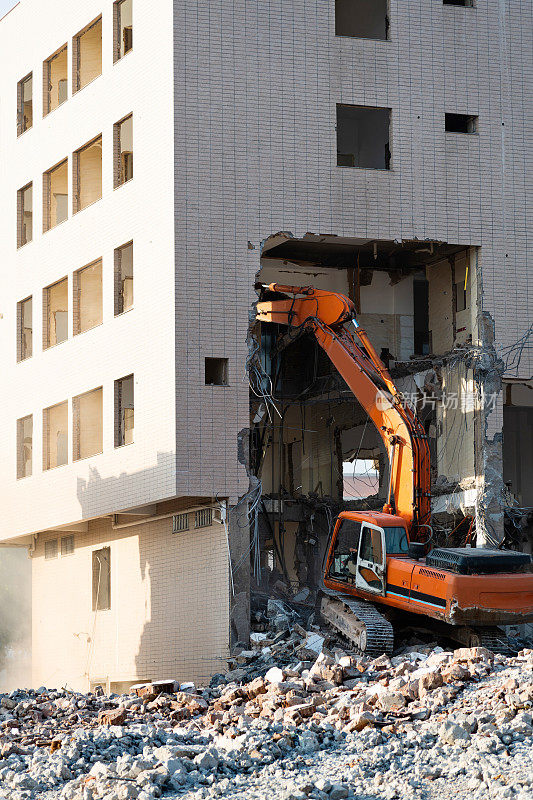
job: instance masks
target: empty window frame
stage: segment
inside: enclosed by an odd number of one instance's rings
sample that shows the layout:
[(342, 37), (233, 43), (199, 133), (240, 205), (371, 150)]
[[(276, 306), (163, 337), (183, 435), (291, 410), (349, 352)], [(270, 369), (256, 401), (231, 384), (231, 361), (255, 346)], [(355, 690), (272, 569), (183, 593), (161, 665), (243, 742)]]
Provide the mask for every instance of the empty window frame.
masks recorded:
[(474, 0), (443, 0), (443, 4), (446, 5), (458, 6), (467, 7), (471, 8), (474, 7)]
[(103, 391), (100, 387), (73, 398), (73, 460), (76, 461), (102, 453), (103, 447)]
[(114, 187), (117, 188), (133, 178), (133, 116), (130, 115), (114, 125)]
[(73, 38), (72, 46), (73, 68), (73, 93), (82, 89), (102, 73), (102, 18), (100, 17), (91, 23)]
[(73, 334), (77, 335), (101, 324), (103, 317), (102, 274), (102, 261), (101, 259), (75, 272), (73, 276)]
[(47, 408), (43, 410), (43, 470), (49, 470), (64, 465), (68, 463), (68, 402), (66, 401)]
[(33, 444), (33, 416), (31, 415), (17, 420), (17, 478), (20, 479), (32, 476)]
[(74, 535), (70, 535), (61, 537), (60, 544), (60, 551), (62, 557), (74, 554)]
[(68, 279), (65, 278), (48, 287), (43, 290), (43, 349), (50, 348), (67, 340), (68, 336)]
[(115, 448), (133, 443), (134, 439), (134, 376), (130, 375), (115, 381), (114, 385), (115, 391)]
[(347, 105), (337, 105), (337, 167), (353, 167), (389, 170), (391, 160), (390, 139), (391, 117), (391, 109), (374, 107)]
[(205, 384), (213, 386), (228, 386), (228, 359), (224, 358), (205, 358)]
[(17, 192), (17, 247), (19, 248), (32, 241), (33, 235), (33, 184), (31, 182)]
[(110, 551), (109, 546), (92, 552), (92, 611), (110, 610), (111, 606), (111, 574)]
[(17, 135), (20, 135), (33, 126), (33, 76), (31, 72), (30, 74), (20, 81), (17, 85)]
[(74, 153), (73, 158), (73, 211), (76, 213), (102, 198), (102, 136), (100, 135)]
[(68, 159), (66, 159), (43, 174), (43, 232), (46, 232), (68, 219)]
[(133, 242), (130, 242), (115, 249), (115, 286), (114, 309), (115, 316), (123, 313), (129, 310), (133, 307)]
[(131, 50), (133, 46), (133, 19), (132, 12), (133, 0), (120, 0), (114, 3), (114, 60), (115, 64), (119, 60)]
[(388, 40), (389, 29), (388, 0), (335, 0), (335, 35), (340, 36), (352, 37)]
[(24, 300), (17, 303), (17, 362), (25, 360), (31, 357), (33, 353), (33, 321), (32, 296)]
[(68, 100), (68, 46), (66, 43), (62, 48), (43, 62), (43, 117)]
[(452, 113), (445, 113), (445, 131), (447, 132), (467, 134), (476, 134), (478, 131), (478, 118), (476, 115), (472, 115)]
[(45, 560), (49, 560), (56, 559), (58, 555), (58, 539), (52, 539), (45, 542)]
[(455, 308), (456, 314), (466, 310), (468, 302), (467, 297), (467, 290), (464, 282), (455, 283), (454, 290)]

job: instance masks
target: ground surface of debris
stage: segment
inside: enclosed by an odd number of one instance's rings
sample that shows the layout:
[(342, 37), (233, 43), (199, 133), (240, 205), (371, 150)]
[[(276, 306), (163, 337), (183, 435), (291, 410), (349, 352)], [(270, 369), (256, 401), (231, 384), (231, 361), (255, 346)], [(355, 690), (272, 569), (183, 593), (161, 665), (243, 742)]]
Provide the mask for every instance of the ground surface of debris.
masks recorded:
[(245, 800), (341, 800), (348, 798), (371, 800), (458, 798), (533, 798), (533, 650), (525, 648), (511, 658), (480, 648), (453, 650), (421, 645), (407, 647), (393, 657), (370, 659), (343, 652), (318, 628), (306, 631), (291, 620), (290, 630), (279, 616), (269, 632), (252, 636), (254, 650), (239, 654), (230, 672), (215, 677), (207, 689), (167, 680), (134, 688), (129, 695), (79, 694), (63, 690), (20, 691), (0, 696), (0, 800), (149, 800), (160, 797), (193, 800), (224, 797)]

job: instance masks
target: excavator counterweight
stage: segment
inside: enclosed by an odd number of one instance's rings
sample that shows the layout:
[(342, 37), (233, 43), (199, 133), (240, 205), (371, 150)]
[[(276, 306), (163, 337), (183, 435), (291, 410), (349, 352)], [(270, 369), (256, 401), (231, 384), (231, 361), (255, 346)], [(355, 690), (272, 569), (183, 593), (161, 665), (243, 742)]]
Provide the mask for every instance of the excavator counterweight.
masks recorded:
[(365, 331), (357, 323), (354, 304), (344, 295), (308, 286), (287, 286), (275, 283), (263, 287), (263, 294), (257, 305), (257, 321), (309, 330), (337, 369), (373, 423), (381, 437), (389, 459), (389, 483), (387, 497), (382, 512), (342, 512), (337, 519), (328, 544), (323, 581), (322, 615), (359, 650), (366, 653), (393, 652), (393, 622), (408, 620), (427, 625), (465, 645), (484, 644), (506, 650), (506, 634), (497, 626), (533, 621), (533, 573), (530, 555), (508, 551), (452, 548), (431, 550), (430, 452), (426, 432), (414, 411), (404, 403), (387, 369), (376, 352)]

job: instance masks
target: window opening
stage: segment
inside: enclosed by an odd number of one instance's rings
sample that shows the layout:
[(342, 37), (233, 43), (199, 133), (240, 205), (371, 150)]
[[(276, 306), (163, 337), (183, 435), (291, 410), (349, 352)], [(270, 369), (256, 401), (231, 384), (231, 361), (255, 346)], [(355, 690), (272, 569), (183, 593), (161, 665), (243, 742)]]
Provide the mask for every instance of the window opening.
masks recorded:
[(73, 334), (77, 335), (101, 324), (103, 319), (102, 271), (102, 259), (75, 272), (73, 278), (73, 295), (74, 299), (73, 310)]
[(335, 0), (335, 35), (340, 36), (379, 39), (384, 40), (388, 39), (389, 29), (388, 0)]
[(17, 478), (20, 479), (32, 476), (33, 440), (33, 415), (28, 416), (17, 420)]
[(390, 134), (391, 110), (387, 108), (382, 108), (358, 106), (337, 105), (337, 166), (382, 169), (389, 170), (391, 161)]
[(133, 45), (133, 31), (132, 0), (122, 0), (114, 4), (114, 30), (115, 34), (114, 49), (114, 62), (118, 61), (132, 49)]
[(134, 439), (134, 376), (131, 375), (115, 381), (115, 446), (118, 447), (133, 443)]
[(478, 117), (474, 115), (459, 114), (453, 113), (445, 113), (445, 131), (448, 132), (468, 134), (476, 134), (478, 131)]
[(33, 349), (33, 325), (32, 296), (17, 304), (17, 361), (19, 362), (31, 357)]
[(43, 410), (43, 470), (49, 470), (64, 465), (68, 463), (68, 402), (66, 401)]
[(61, 162), (61, 163), (44, 173), (43, 178), (43, 233), (51, 229), (60, 224), (68, 218), (68, 158)]
[(102, 198), (102, 136), (100, 135), (74, 153), (73, 164), (73, 212), (77, 213)]
[(77, 92), (85, 87), (102, 73), (102, 18), (100, 17), (73, 38), (73, 92)]
[(28, 76), (20, 81), (17, 86), (17, 135), (20, 135), (33, 126), (33, 76), (31, 72)]
[(133, 307), (133, 241), (115, 249), (115, 315), (116, 316), (129, 310)]
[(73, 398), (73, 459), (76, 461), (102, 453), (103, 449), (103, 391), (101, 387)]
[(110, 553), (110, 548), (106, 547), (92, 552), (92, 611), (107, 610), (111, 609), (111, 576)]
[(68, 98), (68, 46), (65, 44), (62, 48), (43, 63), (43, 115), (45, 116), (52, 111), (64, 103)]
[(213, 386), (228, 386), (228, 359), (224, 358), (205, 358), (205, 384)]
[(66, 341), (68, 337), (68, 279), (65, 278), (48, 287), (43, 290), (43, 313), (44, 317), (43, 332), (43, 350)]
[(471, 8), (474, 7), (474, 0), (443, 0), (443, 4), (446, 5), (458, 6), (467, 7)]
[(117, 188), (133, 178), (133, 115), (130, 115), (114, 125), (115, 172), (114, 177), (114, 187)]
[(17, 196), (18, 225), (17, 226), (17, 247), (19, 248), (32, 241), (33, 235), (33, 184), (29, 183), (28, 185), (18, 191)]

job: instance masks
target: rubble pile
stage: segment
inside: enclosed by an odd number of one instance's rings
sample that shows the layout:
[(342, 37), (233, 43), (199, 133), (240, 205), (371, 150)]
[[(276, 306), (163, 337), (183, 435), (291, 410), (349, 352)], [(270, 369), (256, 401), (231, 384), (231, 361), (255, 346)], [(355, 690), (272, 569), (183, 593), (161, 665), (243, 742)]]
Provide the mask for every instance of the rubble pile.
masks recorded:
[(208, 688), (165, 681), (135, 686), (128, 695), (82, 694), (64, 690), (16, 691), (0, 697), (0, 800), (43, 798), (58, 800), (149, 800), (160, 797), (320, 800), (461, 797), (532, 799), (533, 795), (533, 649), (523, 649), (516, 657), (499, 656), (482, 647), (449, 651), (437, 646), (410, 646), (392, 657), (367, 658), (344, 651), (317, 629), (306, 631), (293, 622), (290, 628), (255, 637), (255, 649), (240, 654), (228, 674), (216, 676)]

